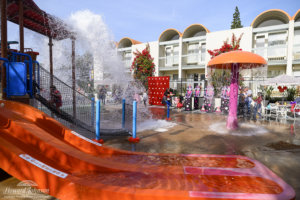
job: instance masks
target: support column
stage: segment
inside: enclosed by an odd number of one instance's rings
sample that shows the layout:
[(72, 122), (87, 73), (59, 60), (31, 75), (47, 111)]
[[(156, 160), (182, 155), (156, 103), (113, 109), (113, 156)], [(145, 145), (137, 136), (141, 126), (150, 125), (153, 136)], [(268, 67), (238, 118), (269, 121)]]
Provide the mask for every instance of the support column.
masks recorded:
[(157, 43), (157, 60), (154, 59), (154, 63), (156, 61), (155, 71), (154, 76), (157, 76), (155, 77), (159, 76), (160, 61), (159, 57), (160, 59), (160, 49), (159, 40)]
[(178, 78), (181, 79), (182, 77), (182, 45), (183, 47), (182, 42), (182, 37), (179, 37), (179, 58), (178, 73)]
[(23, 15), (23, 0), (19, 0), (19, 36), (20, 48), (20, 52), (23, 53), (24, 53), (24, 30)]
[(239, 81), (239, 64), (237, 63), (233, 63), (231, 67), (231, 78), (230, 91), (229, 110), (229, 114), (227, 120), (227, 129), (232, 130), (236, 130), (238, 127), (237, 111), (238, 105), (238, 99)]
[(49, 63), (50, 71), (49, 69), (50, 73), (50, 86), (54, 85), (53, 84), (53, 61), (52, 48), (53, 44), (52, 41), (52, 37), (49, 37), (49, 44), (48, 42), (49, 48)]
[[(1, 57), (6, 58), (7, 58), (7, 9), (6, 11), (7, 4), (7, 0), (1, 0)], [(4, 88), (6, 88), (6, 69), (3, 67), (1, 67), (1, 79), (2, 95), (2, 99), (6, 99), (6, 93), (4, 92)]]
[(294, 20), (290, 20), (289, 23), (288, 39), (287, 52), (287, 59), (286, 74), (292, 76), (293, 74), (292, 64), (293, 58), (293, 47), (294, 43), (293, 45), (294, 37)]
[(73, 99), (73, 116), (76, 120), (76, 80), (75, 63), (75, 38), (71, 38), (72, 42), (72, 83)]

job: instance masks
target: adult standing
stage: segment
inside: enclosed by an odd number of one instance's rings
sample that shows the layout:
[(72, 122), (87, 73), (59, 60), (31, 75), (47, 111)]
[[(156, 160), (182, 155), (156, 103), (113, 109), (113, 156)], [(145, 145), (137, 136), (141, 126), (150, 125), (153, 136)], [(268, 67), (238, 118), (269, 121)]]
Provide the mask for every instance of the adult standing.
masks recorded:
[(169, 104), (170, 102), (170, 92), (169, 88), (167, 88), (164, 93), (163, 100), (162, 99), (162, 104), (166, 105), (167, 104), (171, 105)]
[(262, 118), (261, 112), (261, 108), (262, 104), (261, 105), (263, 98), (262, 100), (262, 96), (261, 93), (258, 93), (258, 95), (257, 99), (253, 100), (255, 101), (255, 104), (253, 112), (253, 120), (256, 120), (256, 116), (258, 112), (258, 114), (260, 119)]
[(105, 103), (107, 91), (105, 87), (106, 86), (102, 86), (100, 92), (101, 102), (104, 106), (105, 104)]
[(247, 94), (247, 113), (250, 117), (251, 113), (251, 104), (253, 100), (252, 99), (252, 90), (250, 89), (248, 89)]
[(144, 103), (144, 107), (145, 106), (147, 105), (147, 101), (148, 97), (146, 90), (144, 90), (142, 98)]

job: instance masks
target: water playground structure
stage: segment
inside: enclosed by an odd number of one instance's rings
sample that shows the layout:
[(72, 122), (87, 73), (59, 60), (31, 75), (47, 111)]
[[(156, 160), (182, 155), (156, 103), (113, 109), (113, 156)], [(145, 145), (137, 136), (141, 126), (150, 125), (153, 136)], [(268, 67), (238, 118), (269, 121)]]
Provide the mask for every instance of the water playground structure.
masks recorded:
[(61, 199), (121, 199), (246, 199), (293, 199), (295, 194), (293, 189), (267, 168), (258, 162), (249, 158), (235, 155), (161, 154), (137, 153), (113, 149), (92, 141), (65, 127), (44, 113), (28, 105), (10, 101), (1, 101), (0, 116), (1, 126), (0, 167), (20, 180), (31, 180), (37, 183), (39, 189), (49, 188), (49, 194)]
[[(290, 200), (295, 199), (295, 191), (279, 177), (258, 161), (240, 155), (174, 154), (160, 154), (132, 152), (106, 147), (99, 143), (99, 134), (103, 133), (109, 124), (101, 124), (104, 118), (116, 113), (120, 119), (121, 125), (121, 132), (131, 132), (134, 138), (134, 131), (127, 127), (135, 123), (133, 119), (125, 121), (126, 116), (134, 116), (134, 102), (132, 110), (123, 103), (122, 112), (112, 112), (102, 116), (100, 112), (100, 106), (96, 106), (94, 100), (81, 95), (43, 68), (26, 53), (11, 52), (10, 56), (1, 58), (3, 62), (1, 67), (5, 69), (5, 92), (7, 100), (0, 100), (0, 167), (6, 172), (22, 181), (31, 180), (35, 182), (38, 189), (48, 188), (50, 195), (60, 199), (144, 199), (172, 199), (176, 200), (191, 199), (267, 199)], [(83, 107), (73, 107), (73, 110), (65, 106), (58, 110), (53, 104), (49, 103), (49, 86), (61, 84), (68, 95), (76, 98)], [(63, 125), (46, 113), (47, 110), (71, 124), (86, 129), (96, 128), (96, 141), (87, 138)], [(43, 105), (38, 109), (25, 104), (13, 101), (13, 98), (27, 96)], [(164, 85), (161, 89), (152, 91), (157, 96), (168, 86)], [(153, 98), (154, 103), (160, 104), (160, 99)], [(117, 132), (116, 126), (109, 130)], [(90, 112), (82, 112), (89, 108)]]
[(238, 128), (237, 112), (238, 104), (239, 79), (239, 68), (245, 68), (249, 69), (258, 67), (267, 64), (264, 58), (258, 55), (254, 54), (250, 52), (240, 51), (232, 51), (230, 52), (224, 53), (212, 59), (208, 64), (208, 66), (221, 69), (224, 68), (231, 69), (231, 76), (230, 91), (229, 110), (229, 114), (227, 122), (227, 128), (234, 130)]
[[(223, 155), (203, 155), (193, 154), (189, 155), (177, 154), (158, 154), (138, 153), (119, 150), (106, 147), (67, 128), (43, 112), (25, 104), (5, 100), (0, 102), (1, 107), (0, 118), (1, 161), (0, 167), (10, 174), (21, 180), (32, 180), (38, 184), (37, 189), (49, 188), (49, 194), (61, 199), (94, 199), (98, 198), (123, 199), (220, 199), (246, 199), (250, 197), (254, 199), (293, 199), (294, 195), (293, 189), (272, 172), (258, 162), (243, 156)], [(31, 64), (29, 56), (15, 52), (13, 55), (28, 57), (28, 62), (23, 63), (4, 60), (8, 79), (15, 77), (14, 82), (21, 81), (19, 85), (13, 87), (12, 83), (8, 81), (8, 96), (15, 96), (14, 92), (29, 93), (33, 97), (38, 96), (40, 91), (35, 92), (31, 84), (34, 79), (19, 75), (26, 70), (26, 65)], [(38, 83), (42, 81), (36, 76)], [(22, 81), (29, 83), (24, 85)]]

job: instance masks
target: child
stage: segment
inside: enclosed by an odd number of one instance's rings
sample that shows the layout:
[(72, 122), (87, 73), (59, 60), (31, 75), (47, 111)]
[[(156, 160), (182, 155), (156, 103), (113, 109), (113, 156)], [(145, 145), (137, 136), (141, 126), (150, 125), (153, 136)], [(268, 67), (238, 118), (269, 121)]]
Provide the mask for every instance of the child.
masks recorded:
[(60, 91), (56, 89), (56, 86), (52, 85), (50, 88), (50, 97), (51, 95), (50, 103), (55, 105), (56, 109), (59, 109), (62, 105), (62, 97)]

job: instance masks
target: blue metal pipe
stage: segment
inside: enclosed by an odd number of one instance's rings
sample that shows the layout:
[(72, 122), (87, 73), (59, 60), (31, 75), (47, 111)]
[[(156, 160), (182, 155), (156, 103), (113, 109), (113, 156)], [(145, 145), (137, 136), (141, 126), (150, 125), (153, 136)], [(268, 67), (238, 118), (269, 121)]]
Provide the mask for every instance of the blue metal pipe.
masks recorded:
[(97, 100), (96, 107), (96, 140), (100, 140), (100, 102), (101, 101)]
[(132, 135), (133, 133), (132, 137), (135, 138), (136, 138), (136, 127), (137, 113), (137, 102), (135, 101), (133, 101), (133, 122), (132, 126), (133, 124), (132, 129)]
[(125, 126), (125, 99), (122, 99), (122, 127), (124, 130)]
[(0, 60), (2, 60), (6, 62), (9, 62), (9, 60), (5, 58), (0, 57)]

